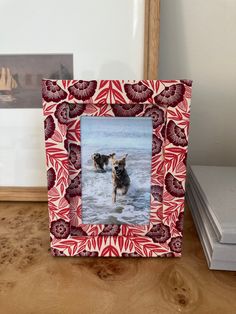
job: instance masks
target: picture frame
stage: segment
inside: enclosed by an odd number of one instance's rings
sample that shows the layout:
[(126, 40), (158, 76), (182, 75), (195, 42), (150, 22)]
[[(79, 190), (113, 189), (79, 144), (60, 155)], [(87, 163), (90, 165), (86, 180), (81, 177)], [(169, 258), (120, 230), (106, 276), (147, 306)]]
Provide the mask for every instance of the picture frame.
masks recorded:
[[(31, 20), (31, 28), (27, 22), (27, 14), (25, 10), (25, 18), (18, 14), (18, 10), (12, 11), (10, 6), (0, 5), (5, 14), (2, 23), (7, 25), (8, 21), (7, 16), (11, 16), (12, 28), (6, 33), (2, 34), (5, 45), (1, 45), (0, 53), (3, 55), (20, 54), (30, 55), (35, 54), (73, 54), (74, 73), (80, 73), (84, 79), (101, 79), (105, 77), (119, 79), (127, 79), (131, 78), (142, 79), (157, 79), (158, 67), (159, 21), (159, 0), (128, 1), (122, 1), (116, 2), (115, 7), (111, 3), (108, 5), (99, 3), (94, 5), (92, 12), (89, 3), (83, 2), (82, 6), (74, 0), (73, 6), (78, 9), (81, 14), (79, 21), (76, 8), (71, 16), (65, 16), (63, 8), (64, 2), (59, 3), (58, 19), (63, 19), (66, 24), (70, 25), (70, 33), (65, 27), (54, 40), (53, 45), (48, 36), (48, 30), (51, 26), (51, 20), (49, 16), (44, 20), (44, 24), (40, 26), (40, 32), (45, 39), (43, 44), (33, 35), (39, 31), (38, 19)], [(1, 133), (5, 135), (0, 148), (3, 152), (0, 157), (0, 164), (2, 173), (0, 191), (0, 201), (40, 201), (47, 201), (46, 178), (44, 168), (44, 140), (42, 134), (42, 123), (40, 85), (38, 89), (39, 96), (39, 107), (33, 100), (31, 108), (11, 108), (11, 112), (6, 108), (1, 108), (0, 125)], [(54, 4), (44, 1), (44, 5), (40, 2), (35, 8), (35, 4), (28, 3), (28, 11), (36, 11), (39, 17), (43, 15), (45, 4), (50, 12), (54, 9)], [(98, 33), (103, 33), (103, 41), (99, 40), (96, 45), (96, 51), (88, 47), (88, 38), (92, 37), (96, 28)], [(104, 45), (112, 45), (115, 37), (122, 38), (122, 45), (108, 53), (104, 53)], [(22, 32), (26, 35), (20, 41), (16, 32), (18, 25), (22, 25)], [(87, 29), (86, 33), (82, 32), (87, 22), (85, 16), (90, 14), (92, 22)], [(98, 22), (109, 17), (109, 28)], [(67, 47), (62, 49), (61, 44), (62, 38), (67, 38)], [(123, 12), (123, 21), (122, 26), (116, 11)], [(8, 118), (10, 112), (11, 116), (10, 129)], [(128, 51), (124, 53), (123, 45), (127, 47)], [(63, 76), (55, 79), (70, 79)], [(51, 78), (49, 73), (43, 78)], [(20, 141), (28, 144), (19, 145)], [(79, 40), (74, 39), (79, 36)]]
[[(181, 257), (182, 246), (186, 168), (192, 80), (150, 80), (134, 81), (112, 80), (91, 81), (75, 80), (43, 80), (42, 85), (46, 155), (48, 186), (48, 201), (50, 228), (51, 251), (54, 256), (123, 257)], [(112, 224), (83, 224), (82, 217), (81, 186), (81, 150), (80, 141), (81, 137), (80, 120), (83, 116), (100, 117), (152, 117), (152, 138), (150, 222), (146, 225)]]

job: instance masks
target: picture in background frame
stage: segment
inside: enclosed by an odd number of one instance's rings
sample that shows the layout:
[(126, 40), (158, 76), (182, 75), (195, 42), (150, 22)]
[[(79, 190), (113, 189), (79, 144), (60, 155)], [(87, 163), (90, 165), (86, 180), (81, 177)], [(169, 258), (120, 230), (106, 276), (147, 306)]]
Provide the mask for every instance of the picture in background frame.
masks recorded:
[(23, 55), (0, 55), (0, 108), (42, 108), (41, 91), (41, 81), (43, 78), (58, 79), (73, 79), (73, 54), (27, 54)]

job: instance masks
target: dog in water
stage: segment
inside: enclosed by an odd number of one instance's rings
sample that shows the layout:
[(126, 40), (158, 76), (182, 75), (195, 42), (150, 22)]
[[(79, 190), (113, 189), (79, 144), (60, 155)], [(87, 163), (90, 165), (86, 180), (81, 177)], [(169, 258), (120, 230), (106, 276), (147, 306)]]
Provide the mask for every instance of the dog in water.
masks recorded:
[(93, 161), (94, 167), (95, 170), (99, 170), (103, 172), (105, 172), (104, 166), (108, 166), (110, 158), (112, 158), (115, 154), (106, 155), (98, 153), (94, 153), (91, 157)]
[(113, 187), (112, 200), (114, 204), (116, 202), (117, 190), (121, 190), (122, 195), (123, 195), (127, 194), (130, 184), (130, 178), (126, 170), (126, 159), (128, 155), (127, 153), (124, 157), (120, 158), (122, 159), (117, 159), (115, 158), (115, 154), (112, 154), (111, 159), (112, 157), (112, 179)]

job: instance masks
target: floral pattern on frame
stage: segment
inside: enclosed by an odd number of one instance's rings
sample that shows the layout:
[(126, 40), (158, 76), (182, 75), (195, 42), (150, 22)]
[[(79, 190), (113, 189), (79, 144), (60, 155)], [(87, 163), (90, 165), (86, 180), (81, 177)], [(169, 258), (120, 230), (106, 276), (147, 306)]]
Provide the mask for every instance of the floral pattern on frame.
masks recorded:
[[(159, 81), (151, 80), (133, 81), (103, 80), (99, 81), (67, 80), (43, 80), (43, 101), (47, 172), (48, 184), (48, 203), (52, 254), (56, 256), (81, 256), (154, 257), (176, 257), (181, 256), (182, 240), (187, 148), (188, 142), (191, 90), (191, 81), (187, 80)], [(82, 223), (81, 194), (81, 158), (80, 135), (80, 116), (131, 117), (151, 117), (153, 124), (152, 159), (151, 188), (150, 225), (87, 225)]]

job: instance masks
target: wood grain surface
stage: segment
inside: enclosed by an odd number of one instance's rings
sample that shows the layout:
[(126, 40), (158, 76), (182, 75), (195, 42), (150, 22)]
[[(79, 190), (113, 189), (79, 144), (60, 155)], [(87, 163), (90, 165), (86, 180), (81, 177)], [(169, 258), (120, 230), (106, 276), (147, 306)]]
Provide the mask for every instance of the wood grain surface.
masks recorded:
[(43, 202), (47, 201), (47, 188), (45, 187), (0, 187), (0, 201), (22, 201), (39, 202), (43, 201)]
[(46, 203), (14, 202), (1, 202), (0, 207), (0, 314), (83, 314), (98, 313), (107, 314), (158, 313), (162, 314), (183, 313), (218, 313), (236, 313), (236, 272), (210, 271), (207, 266), (205, 258), (190, 215), (187, 210), (185, 220), (183, 258), (135, 258), (131, 259), (113, 258), (52, 257), (49, 252), (48, 216)]

